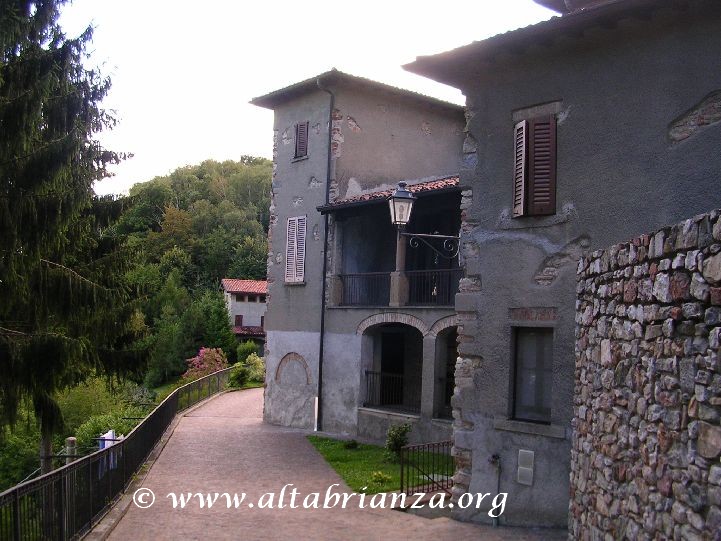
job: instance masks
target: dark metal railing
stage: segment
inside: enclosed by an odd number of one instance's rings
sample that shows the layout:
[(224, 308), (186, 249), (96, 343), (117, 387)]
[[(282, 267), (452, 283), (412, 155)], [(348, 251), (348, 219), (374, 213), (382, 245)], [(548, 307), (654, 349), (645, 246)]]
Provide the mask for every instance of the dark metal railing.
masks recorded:
[(408, 305), (423, 305), (452, 306), (455, 301), (455, 296), (458, 291), (459, 282), (463, 273), (463, 269), (449, 269), (445, 270), (426, 270), (406, 271), (405, 274), (408, 280)]
[(364, 405), (371, 407), (377, 407), (401, 412), (416, 413), (420, 411), (420, 388), (415, 392), (407, 385), (402, 374), (389, 373), (366, 370), (366, 399)]
[(422, 492), (427, 493), (442, 491), (449, 493), (453, 485), (453, 477), (455, 470), (454, 460), (451, 454), (452, 440), (438, 442), (404, 446), (401, 450), (400, 459), (400, 491), (409, 495)]
[(0, 494), (0, 540), (63, 540), (75, 539), (86, 533), (127, 487), (173, 420), (177, 413), (227, 388), (228, 374), (231, 368), (227, 368), (204, 377), (176, 389), (125, 437), (114, 444), (37, 478), (20, 484)]
[(390, 298), (390, 273), (386, 272), (374, 272), (370, 273), (342, 274), (340, 277), (342, 284), (342, 305), (353, 306), (388, 306)]

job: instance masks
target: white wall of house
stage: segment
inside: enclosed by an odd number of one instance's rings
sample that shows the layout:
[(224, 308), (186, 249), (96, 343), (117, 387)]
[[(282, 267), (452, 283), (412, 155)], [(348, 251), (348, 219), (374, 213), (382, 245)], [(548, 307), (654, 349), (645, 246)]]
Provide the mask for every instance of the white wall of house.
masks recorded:
[(261, 319), (266, 314), (266, 301), (260, 302), (261, 295), (255, 294), (239, 294), (224, 292), (225, 301), (227, 306), (231, 325), (235, 325), (235, 315), (243, 315), (242, 326), (262, 326)]

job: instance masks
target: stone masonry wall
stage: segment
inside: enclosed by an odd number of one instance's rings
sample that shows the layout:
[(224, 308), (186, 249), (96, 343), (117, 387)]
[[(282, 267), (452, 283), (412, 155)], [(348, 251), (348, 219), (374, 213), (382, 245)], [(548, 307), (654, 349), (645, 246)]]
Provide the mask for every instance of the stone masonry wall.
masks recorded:
[(569, 537), (576, 539), (721, 539), (721, 360), (719, 356), (721, 321), (721, 211), (716, 210), (651, 234), (596, 252), (579, 262), (578, 283), (574, 409), (570, 483)]

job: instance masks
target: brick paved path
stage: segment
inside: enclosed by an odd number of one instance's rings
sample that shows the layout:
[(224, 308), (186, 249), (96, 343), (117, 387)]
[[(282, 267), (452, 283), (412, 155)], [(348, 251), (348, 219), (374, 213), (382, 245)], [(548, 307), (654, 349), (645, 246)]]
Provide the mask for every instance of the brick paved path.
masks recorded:
[(301, 432), (262, 424), (262, 388), (221, 395), (183, 417), (142, 484), (156, 494), (156, 503), (149, 509), (139, 509), (132, 504), (110, 534), (112, 540), (146, 539), (203, 540), (211, 539), (348, 540), (404, 539), (417, 540), (461, 540), (465, 539), (506, 540), (565, 539), (565, 532), (499, 529), (462, 523), (447, 518), (427, 519), (388, 509), (259, 509), (249, 509), (245, 504), (239, 509), (227, 509), (224, 503), (200, 510), (196, 499), (186, 509), (173, 509), (168, 492), (247, 493), (246, 503), (256, 501), (266, 492), (278, 493), (285, 483), (293, 483), (300, 493), (319, 492), (323, 494), (332, 483), (339, 483), (338, 491), (352, 492), (314, 449)]

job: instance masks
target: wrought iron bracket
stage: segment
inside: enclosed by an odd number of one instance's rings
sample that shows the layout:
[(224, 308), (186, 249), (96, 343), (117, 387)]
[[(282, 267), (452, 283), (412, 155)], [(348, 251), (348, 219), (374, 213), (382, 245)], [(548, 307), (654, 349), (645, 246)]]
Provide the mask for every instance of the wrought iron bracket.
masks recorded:
[[(458, 256), (460, 244), (460, 236), (454, 236), (431, 234), (417, 234), (401, 232), (401, 235), (409, 238), (409, 245), (414, 248), (418, 248), (421, 243), (428, 247), (438, 256), (451, 260)], [(432, 244), (434, 241), (441, 246), (438, 248)]]

